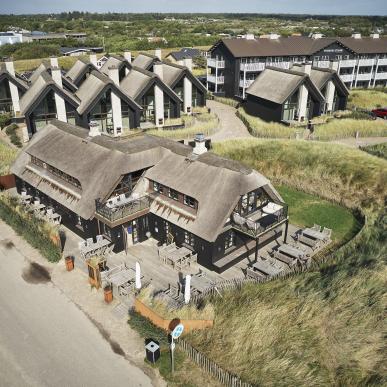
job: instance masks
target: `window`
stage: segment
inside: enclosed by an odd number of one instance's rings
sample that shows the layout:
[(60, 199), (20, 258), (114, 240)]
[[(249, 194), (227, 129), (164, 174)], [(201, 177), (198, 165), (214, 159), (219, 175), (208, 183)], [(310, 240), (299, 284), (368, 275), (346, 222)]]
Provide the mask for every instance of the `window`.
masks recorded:
[(171, 188), (169, 188), (169, 197), (172, 198), (172, 199), (177, 201), (179, 199), (179, 195), (177, 191)]
[(225, 250), (227, 250), (235, 246), (235, 233), (232, 231), (231, 231), (226, 235), (225, 244)]
[(184, 204), (193, 208), (197, 207), (196, 206), (196, 200), (193, 198), (187, 195), (184, 195)]
[(162, 194), (164, 191), (164, 187), (159, 183), (154, 181), (153, 184), (153, 190), (156, 192), (158, 192)]
[(194, 237), (190, 232), (186, 231), (184, 231), (184, 243), (192, 247), (194, 246)]

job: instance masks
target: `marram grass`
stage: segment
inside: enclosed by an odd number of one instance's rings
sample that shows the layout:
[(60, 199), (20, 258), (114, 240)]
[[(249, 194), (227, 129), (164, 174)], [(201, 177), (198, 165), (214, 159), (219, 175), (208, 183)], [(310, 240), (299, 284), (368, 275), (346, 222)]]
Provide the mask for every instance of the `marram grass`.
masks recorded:
[(7, 144), (1, 140), (0, 141), (0, 175), (5, 175), (9, 173), (9, 170), (10, 166), (16, 158), (18, 151)]
[(384, 209), (386, 197), (387, 162), (357, 150), (329, 144), (294, 141), (262, 141), (253, 139), (215, 144), (215, 153), (245, 162), (276, 182), (319, 195), (329, 200), (340, 201), (351, 207), (362, 207), (368, 218), (367, 224), (356, 239), (334, 254), (328, 262), (312, 272), (308, 272), (286, 279), (258, 285), (248, 284), (239, 291), (229, 291), (212, 300), (215, 307), (214, 329), (191, 333), (188, 338), (191, 343), (224, 368), (239, 375), (245, 380), (256, 385), (269, 386), (382, 385), (385, 380), (386, 349), (384, 333), (385, 288), (387, 245), (387, 215)]

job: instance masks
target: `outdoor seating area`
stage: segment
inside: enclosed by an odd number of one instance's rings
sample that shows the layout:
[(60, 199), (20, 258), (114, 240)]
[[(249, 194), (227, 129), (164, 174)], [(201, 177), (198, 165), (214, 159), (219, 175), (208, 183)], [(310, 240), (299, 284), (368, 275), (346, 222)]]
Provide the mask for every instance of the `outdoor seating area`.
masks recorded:
[(306, 245), (312, 248), (312, 250), (316, 250), (327, 244), (331, 242), (332, 230), (315, 224), (313, 227), (302, 230), (298, 237), (298, 241), (305, 245)]
[[(207, 289), (215, 285), (216, 281), (211, 280), (203, 271), (199, 270), (199, 272), (191, 276), (190, 286), (191, 290), (190, 291), (192, 296), (199, 295), (202, 293)], [(185, 279), (178, 284), (180, 285), (179, 289), (181, 296), (183, 296), (185, 287)]]
[(110, 240), (106, 239), (101, 235), (97, 235), (95, 243), (93, 238), (89, 238), (85, 241), (78, 242), (78, 246), (81, 258), (85, 261), (89, 258), (93, 256), (107, 256), (111, 254), (113, 250), (114, 246)]
[(159, 257), (162, 262), (172, 267), (176, 270), (180, 271), (187, 267), (189, 267), (193, 264), (197, 262), (197, 254), (194, 253), (189, 249), (183, 246), (178, 248), (175, 243), (171, 243), (171, 244), (163, 246), (159, 248)]
[(25, 191), (22, 191), (20, 197), (22, 203), (26, 208), (27, 211), (33, 212), (35, 216), (48, 222), (54, 225), (60, 225), (62, 220), (61, 214), (56, 213), (52, 207), (48, 206), (41, 202), (39, 197), (34, 197), (30, 195)]

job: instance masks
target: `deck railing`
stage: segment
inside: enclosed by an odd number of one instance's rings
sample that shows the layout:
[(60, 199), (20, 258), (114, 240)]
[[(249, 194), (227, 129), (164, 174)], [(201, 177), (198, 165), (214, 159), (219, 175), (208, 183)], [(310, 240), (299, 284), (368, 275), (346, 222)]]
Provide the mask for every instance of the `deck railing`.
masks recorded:
[(107, 206), (106, 203), (101, 203), (98, 199), (96, 202), (96, 213), (111, 222), (114, 222), (144, 210), (150, 207), (152, 200), (149, 196), (144, 196), (137, 199), (132, 200), (125, 203), (116, 205), (112, 207)]
[(242, 216), (234, 212), (232, 216), (232, 225), (234, 228), (252, 236), (252, 237), (256, 237), (264, 233), (287, 218), (288, 214), (288, 208), (286, 204), (281, 204), (283, 207), (274, 213), (262, 217), (257, 220), (253, 221), (248, 217)]

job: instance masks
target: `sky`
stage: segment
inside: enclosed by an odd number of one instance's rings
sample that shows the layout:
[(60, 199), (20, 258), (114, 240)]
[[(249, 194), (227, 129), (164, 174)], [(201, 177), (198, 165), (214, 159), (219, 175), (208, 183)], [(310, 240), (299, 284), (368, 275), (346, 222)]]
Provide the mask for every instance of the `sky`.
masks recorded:
[(280, 13), (358, 15), (387, 15), (387, 0), (381, 0), (306, 0), (246, 0), (242, 1), (234, 0), (147, 0), (143, 1), (133, 0), (0, 0), (0, 14), (58, 13), (64, 11), (117, 12), (140, 13), (146, 12), (207, 13), (215, 12), (222, 13)]

